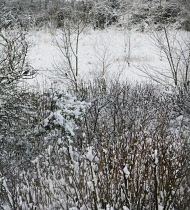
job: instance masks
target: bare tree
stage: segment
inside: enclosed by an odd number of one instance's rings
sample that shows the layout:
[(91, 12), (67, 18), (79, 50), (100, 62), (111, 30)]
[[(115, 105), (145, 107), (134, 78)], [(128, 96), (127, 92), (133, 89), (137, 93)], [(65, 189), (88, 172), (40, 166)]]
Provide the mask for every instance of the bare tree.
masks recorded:
[(1, 89), (10, 86), (17, 84), (22, 78), (25, 78), (34, 74), (34, 72), (32, 68), (29, 64), (27, 60), (28, 47), (28, 43), (26, 42), (25, 35), (22, 31), (18, 30), (11, 30), (7, 29), (9, 30), (1, 30), (0, 33), (0, 50), (1, 54), (0, 61), (0, 81)]
[(65, 9), (65, 16), (62, 21), (62, 26), (60, 29), (60, 39), (57, 39), (54, 35), (54, 40), (56, 45), (60, 51), (63, 58), (63, 62), (58, 64), (55, 64), (55, 74), (57, 74), (67, 83), (71, 85), (77, 90), (78, 88), (79, 63), (79, 45), (80, 37), (86, 27), (88, 22), (89, 14), (85, 12), (85, 7), (82, 6), (76, 2), (72, 2), (72, 4), (68, 5)]
[(150, 78), (159, 83), (163, 85), (176, 87), (181, 86), (186, 88), (189, 86), (190, 76), (190, 45), (188, 32), (174, 31), (170, 30), (165, 26), (163, 26), (161, 31), (153, 31), (150, 35), (153, 45), (156, 46), (156, 50), (160, 53), (160, 60), (164, 62), (168, 65), (162, 68), (156, 67), (149, 65), (145, 65), (142, 67), (138, 67), (140, 71), (144, 73)]

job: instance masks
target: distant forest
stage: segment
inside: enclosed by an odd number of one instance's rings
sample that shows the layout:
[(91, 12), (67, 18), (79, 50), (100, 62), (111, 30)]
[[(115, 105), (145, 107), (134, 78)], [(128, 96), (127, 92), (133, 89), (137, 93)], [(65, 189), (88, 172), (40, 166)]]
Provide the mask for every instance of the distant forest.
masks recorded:
[(100, 28), (102, 29), (112, 24), (119, 26), (126, 24), (130, 27), (135, 25), (140, 27), (144, 24), (152, 25), (153, 23), (158, 29), (160, 23), (173, 24), (175, 28), (190, 31), (190, 2), (186, 0), (132, 0), (81, 0), (77, 1), (73, 0), (68, 1), (62, 0), (24, 0), (26, 1), (18, 0), (2, 0), (0, 3), (0, 26), (6, 28), (18, 24), (27, 30), (36, 27), (40, 28), (46, 26), (61, 27), (63, 23), (64, 19), (78, 17), (83, 21), (94, 26), (94, 28)]

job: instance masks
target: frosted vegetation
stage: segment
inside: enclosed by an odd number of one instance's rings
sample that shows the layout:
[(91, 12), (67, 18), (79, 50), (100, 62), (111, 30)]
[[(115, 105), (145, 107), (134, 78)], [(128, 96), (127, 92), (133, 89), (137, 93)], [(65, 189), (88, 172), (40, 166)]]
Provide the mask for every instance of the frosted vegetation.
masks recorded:
[(153, 1), (139, 0), (54, 1), (48, 0), (11, 0), (0, 2), (0, 209), (5, 210), (147, 210), (188, 210), (190, 202), (190, 81), (190, 6), (188, 1), (152, 0)]

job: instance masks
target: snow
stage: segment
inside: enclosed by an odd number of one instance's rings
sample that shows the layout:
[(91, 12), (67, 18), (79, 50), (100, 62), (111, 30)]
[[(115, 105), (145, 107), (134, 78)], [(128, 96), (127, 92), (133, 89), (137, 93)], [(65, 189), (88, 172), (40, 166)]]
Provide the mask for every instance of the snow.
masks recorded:
[(127, 164), (126, 164), (124, 168), (123, 169), (123, 170), (125, 174), (126, 179), (130, 176), (130, 172), (129, 172)]
[(92, 181), (88, 181), (87, 184), (89, 189), (92, 191), (94, 190), (93, 182)]
[(154, 152), (154, 158), (156, 166), (158, 163), (158, 150), (156, 148)]
[(48, 155), (50, 156), (53, 149), (53, 146), (49, 145), (47, 151)]
[[(167, 74), (168, 68), (169, 68), (168, 63), (159, 50), (154, 44), (150, 33), (144, 33), (133, 31), (129, 31), (125, 29), (112, 27), (104, 30), (97, 30), (87, 29), (80, 35), (78, 59), (79, 59), (79, 73), (78, 80), (82, 79), (88, 81), (93, 79), (102, 77), (108, 80), (116, 80), (133, 82), (153, 82), (143, 71), (144, 68), (148, 69), (148, 73), (156, 75), (160, 77), (159, 73), (153, 73), (153, 70)], [(27, 80), (27, 85), (33, 88), (38, 88), (42, 89), (54, 86), (60, 88), (64, 88), (64, 82), (55, 70), (57, 65), (61, 66), (64, 59), (63, 56), (55, 43), (55, 37), (61, 46), (65, 45), (61, 41), (61, 32), (59, 30), (55, 31), (53, 35), (50, 31), (41, 30), (36, 32), (29, 32), (28, 37), (28, 41), (32, 44), (29, 53), (29, 60), (31, 64), (38, 72), (36, 77), (30, 80)], [(188, 37), (189, 34), (183, 33), (180, 36)]]
[(63, 111), (59, 110), (55, 112), (54, 111), (55, 121), (54, 119), (54, 124), (57, 125), (63, 126), (65, 121), (64, 117), (63, 117), (61, 112)]
[(163, 210), (165, 208), (163, 206), (159, 205), (158, 206), (158, 210)]
[(94, 157), (92, 153), (92, 147), (90, 147), (89, 146), (88, 151), (86, 155), (86, 158), (91, 162), (92, 161)]
[(0, 108), (3, 104), (3, 101), (4, 100), (0, 99)]

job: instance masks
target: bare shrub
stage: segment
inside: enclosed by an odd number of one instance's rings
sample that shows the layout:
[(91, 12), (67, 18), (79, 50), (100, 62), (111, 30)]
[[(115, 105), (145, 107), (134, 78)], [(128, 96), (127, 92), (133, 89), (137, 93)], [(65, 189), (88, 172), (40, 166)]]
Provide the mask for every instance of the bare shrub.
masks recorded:
[(0, 88), (8, 86), (11, 86), (17, 84), (19, 80), (25, 77), (34, 75), (34, 72), (32, 68), (29, 64), (27, 60), (28, 50), (28, 44), (26, 40), (25, 35), (21, 30), (17, 29), (13, 30), (7, 29), (6, 31), (2, 30), (0, 32), (0, 50), (1, 54), (0, 61)]
[[(79, 112), (87, 105), (72, 101), (71, 99), (67, 100), (77, 105), (65, 112), (68, 103), (62, 103), (61, 96), (57, 98), (60, 103), (56, 102), (57, 106), (53, 113), (60, 113), (59, 121), (54, 114), (51, 114), (42, 121), (42, 131), (45, 130), (44, 141), (50, 142), (32, 162), (34, 168), (33, 175), (27, 173), (22, 173), (25, 181), (15, 186), (17, 197), (15, 197), (16, 208), (26, 209), (30, 208), (49, 209), (67, 209), (71, 208), (78, 209), (105, 209), (109, 208), (118, 209), (158, 209), (162, 207), (164, 209), (189, 209), (188, 202), (186, 195), (189, 189), (188, 180), (188, 155), (189, 151), (188, 142), (188, 127), (184, 122), (186, 120), (176, 108), (176, 98), (163, 93), (153, 86), (142, 86), (138, 85), (133, 87), (129, 85), (112, 84), (108, 87), (102, 81), (98, 81), (93, 84), (81, 85), (77, 92), (78, 97), (90, 102), (86, 110), (86, 114)], [(61, 124), (63, 119), (67, 124)], [(5, 181), (3, 185), (6, 191)]]

